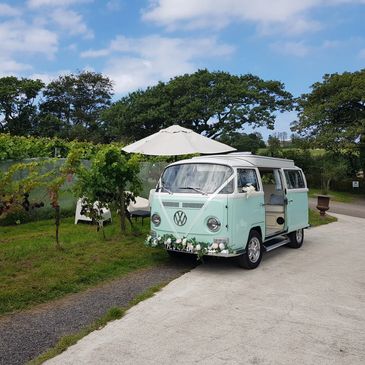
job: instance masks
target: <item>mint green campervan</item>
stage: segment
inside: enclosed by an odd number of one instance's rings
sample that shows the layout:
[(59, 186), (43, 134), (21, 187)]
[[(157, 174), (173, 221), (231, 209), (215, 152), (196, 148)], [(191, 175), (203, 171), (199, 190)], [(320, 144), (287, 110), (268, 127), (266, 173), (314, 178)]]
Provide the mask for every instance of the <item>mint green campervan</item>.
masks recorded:
[(164, 246), (172, 256), (184, 252), (200, 256), (209, 255), (228, 257), (237, 256), (240, 266), (249, 269), (256, 268), (260, 263), (263, 253), (285, 245), (294, 248), (302, 247), (304, 235), (303, 229), (308, 227), (308, 191), (303, 171), (295, 165), (292, 160), (257, 156), (246, 153), (232, 153), (228, 154), (200, 157), (179, 161), (169, 165), (164, 171), (155, 189), (151, 195), (151, 234), (146, 241), (150, 246)]

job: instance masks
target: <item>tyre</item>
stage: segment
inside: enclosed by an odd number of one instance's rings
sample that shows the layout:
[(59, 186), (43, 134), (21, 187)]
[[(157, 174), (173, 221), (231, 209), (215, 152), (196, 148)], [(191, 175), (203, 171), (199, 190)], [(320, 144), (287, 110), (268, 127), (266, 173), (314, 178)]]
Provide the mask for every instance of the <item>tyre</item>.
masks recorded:
[(302, 246), (304, 238), (304, 230), (302, 229), (298, 229), (300, 230), (297, 230), (288, 234), (288, 238), (290, 239), (290, 243), (287, 244), (288, 247), (296, 249), (300, 248)]
[(238, 257), (238, 262), (239, 266), (249, 270), (258, 267), (261, 261), (263, 251), (261, 235), (257, 231), (252, 231), (250, 232), (246, 248), (246, 252)]

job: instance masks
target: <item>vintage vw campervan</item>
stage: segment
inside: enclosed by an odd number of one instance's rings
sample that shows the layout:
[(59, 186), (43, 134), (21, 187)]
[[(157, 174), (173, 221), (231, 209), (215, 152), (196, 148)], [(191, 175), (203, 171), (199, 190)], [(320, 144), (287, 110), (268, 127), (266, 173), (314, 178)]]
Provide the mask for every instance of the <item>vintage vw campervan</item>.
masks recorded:
[(151, 198), (151, 234), (146, 241), (149, 246), (163, 246), (173, 255), (183, 252), (195, 254), (199, 256), (212, 255), (228, 257), (237, 256), (239, 264), (246, 269), (255, 269), (260, 263), (263, 253), (285, 245), (294, 248), (301, 247), (304, 236), (303, 229), (308, 227), (308, 191), (303, 171), (294, 165), (293, 160), (266, 157), (237, 152), (228, 154), (199, 157), (180, 161), (170, 164), (164, 171)]

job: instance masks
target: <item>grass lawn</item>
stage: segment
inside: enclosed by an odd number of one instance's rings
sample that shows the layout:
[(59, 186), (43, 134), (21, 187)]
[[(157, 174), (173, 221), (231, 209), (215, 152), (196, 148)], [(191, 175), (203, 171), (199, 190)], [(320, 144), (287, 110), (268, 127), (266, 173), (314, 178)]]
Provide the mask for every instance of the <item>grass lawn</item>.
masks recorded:
[(334, 217), (327, 214), (324, 217), (320, 216), (319, 212), (311, 209), (309, 209), (309, 222), (312, 227), (320, 226), (321, 225), (331, 223), (337, 221), (337, 218)]
[[(135, 224), (142, 229), (138, 237), (129, 232), (124, 238), (120, 236), (117, 222), (105, 227), (107, 239), (103, 240), (101, 232), (96, 232), (95, 226), (85, 224), (73, 225), (73, 218), (64, 218), (60, 227), (60, 235), (63, 251), (56, 250), (54, 242), (54, 220), (47, 220), (14, 226), (0, 227), (0, 315), (25, 308), (57, 298), (69, 293), (81, 291), (87, 287), (92, 286), (104, 280), (121, 276), (136, 270), (161, 264), (168, 261), (168, 255), (164, 251), (145, 247), (143, 243), (145, 237), (149, 230), (149, 222), (145, 222), (143, 229), (140, 223)], [(323, 219), (316, 211), (310, 211), (310, 225), (315, 226), (336, 221), (336, 218), (327, 215)]]
[[(360, 198), (365, 199), (365, 195), (361, 194), (356, 194), (349, 192), (347, 192), (329, 191), (328, 195), (331, 197), (331, 200), (339, 202), (350, 203), (351, 203), (357, 200), (356, 199)], [(310, 189), (309, 192), (309, 197), (316, 198), (317, 196), (322, 194), (320, 189)]]
[[(56, 298), (72, 292), (76, 292), (107, 279), (123, 275), (142, 268), (158, 265), (168, 261), (168, 255), (162, 250), (158, 250), (145, 247), (143, 243), (149, 228), (149, 222), (145, 221), (139, 237), (130, 233), (122, 238), (119, 233), (119, 228), (116, 222), (105, 227), (107, 239), (103, 240), (101, 232), (96, 232), (95, 226), (80, 224), (75, 226), (71, 217), (62, 220), (60, 228), (60, 239), (64, 250), (60, 251), (55, 248), (54, 239), (54, 224), (53, 220), (40, 221), (17, 226), (0, 227), (0, 315), (6, 313), (21, 309)], [(140, 222), (135, 225), (141, 228)]]

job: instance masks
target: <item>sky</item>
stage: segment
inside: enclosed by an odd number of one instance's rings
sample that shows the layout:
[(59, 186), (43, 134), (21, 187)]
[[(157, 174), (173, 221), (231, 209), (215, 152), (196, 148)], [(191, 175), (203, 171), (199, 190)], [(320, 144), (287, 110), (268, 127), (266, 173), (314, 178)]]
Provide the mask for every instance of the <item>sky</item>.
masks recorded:
[[(171, 77), (205, 68), (212, 71), (221, 70), (236, 74), (252, 73), (262, 78), (282, 81), (294, 97), (310, 91), (310, 86), (321, 79), (324, 74), (363, 69), (365, 64), (365, 0), (164, 0), (22, 0), (0, 0), (0, 76), (14, 75), (19, 77), (40, 78), (46, 83), (62, 74), (84, 70), (101, 72), (114, 80), (115, 100), (129, 92), (153, 85), (160, 81), (168, 81)], [(295, 118), (295, 112), (278, 116), (275, 131), (289, 131), (290, 124)], [(271, 132), (261, 128), (260, 132), (266, 137)]]

